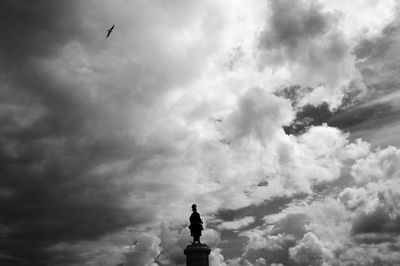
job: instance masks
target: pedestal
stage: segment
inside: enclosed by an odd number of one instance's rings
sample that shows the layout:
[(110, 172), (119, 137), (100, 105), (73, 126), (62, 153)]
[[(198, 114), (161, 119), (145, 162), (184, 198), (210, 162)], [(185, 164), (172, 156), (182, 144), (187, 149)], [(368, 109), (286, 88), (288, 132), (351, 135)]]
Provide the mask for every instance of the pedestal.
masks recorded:
[(186, 266), (209, 266), (209, 260), (208, 256), (210, 253), (211, 249), (205, 244), (190, 244), (185, 248), (184, 253), (186, 256)]

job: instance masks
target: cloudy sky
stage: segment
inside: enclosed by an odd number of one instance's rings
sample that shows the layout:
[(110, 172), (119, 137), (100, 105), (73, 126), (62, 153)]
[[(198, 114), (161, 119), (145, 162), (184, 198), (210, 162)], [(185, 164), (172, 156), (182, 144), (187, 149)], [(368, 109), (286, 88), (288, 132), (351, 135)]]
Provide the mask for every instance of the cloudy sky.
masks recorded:
[[(400, 265), (400, 53), (400, 28), (399, 7), (395, 0), (322, 1), (312, 0), (101, 0), (70, 1), (38, 0), (34, 1), (4, 0), (0, 2), (0, 204), (0, 265), (72, 266), (117, 265), (132, 266), (185, 265), (183, 249), (189, 242), (188, 220), (191, 204), (196, 202), (205, 224), (202, 239), (213, 249), (210, 258), (212, 266), (375, 265)], [(106, 40), (106, 31), (113, 23), (116, 28)]]

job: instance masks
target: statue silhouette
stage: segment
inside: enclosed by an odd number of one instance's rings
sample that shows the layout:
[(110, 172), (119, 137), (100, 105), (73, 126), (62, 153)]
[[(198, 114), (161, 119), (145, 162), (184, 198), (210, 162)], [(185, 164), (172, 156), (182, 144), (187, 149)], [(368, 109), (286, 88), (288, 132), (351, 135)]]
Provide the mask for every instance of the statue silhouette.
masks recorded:
[(193, 212), (189, 218), (190, 222), (189, 228), (191, 232), (191, 236), (193, 236), (193, 244), (201, 244), (200, 241), (201, 232), (203, 229), (203, 223), (200, 217), (200, 215), (197, 211), (197, 207), (196, 204), (193, 204), (192, 206), (192, 210)]

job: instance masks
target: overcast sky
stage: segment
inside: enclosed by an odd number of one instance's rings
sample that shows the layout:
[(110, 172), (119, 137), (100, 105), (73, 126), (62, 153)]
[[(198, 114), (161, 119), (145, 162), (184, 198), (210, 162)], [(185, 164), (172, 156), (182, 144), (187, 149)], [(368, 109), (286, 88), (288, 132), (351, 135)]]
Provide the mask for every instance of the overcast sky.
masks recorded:
[[(202, 238), (212, 249), (210, 260), (212, 266), (375, 265), (400, 265), (400, 32), (399, 7), (395, 0), (321, 1), (307, 0), (107, 0), (66, 1), (42, 0), (1, 0), (0, 5), (0, 247), (0, 265), (77, 266), (130, 266), (185, 265), (183, 250), (191, 239), (188, 227), (192, 203), (196, 203), (206, 226)], [(114, 24), (114, 31), (106, 38), (107, 31)]]

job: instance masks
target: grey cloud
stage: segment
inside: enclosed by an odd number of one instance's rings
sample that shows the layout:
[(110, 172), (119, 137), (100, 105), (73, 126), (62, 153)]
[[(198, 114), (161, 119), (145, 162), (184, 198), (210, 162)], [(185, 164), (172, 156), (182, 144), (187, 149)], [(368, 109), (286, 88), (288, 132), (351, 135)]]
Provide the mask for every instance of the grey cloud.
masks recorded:
[[(355, 132), (355, 136), (364, 138), (377, 146), (386, 146), (390, 144), (399, 145), (395, 137), (394, 137), (397, 125), (398, 111), (397, 107), (398, 91), (400, 84), (398, 77), (398, 72), (399, 68), (398, 63), (398, 51), (400, 43), (399, 34), (399, 20), (397, 15), (393, 21), (381, 31), (381, 33), (363, 40), (355, 47), (353, 53), (356, 58), (356, 65), (360, 72), (366, 87), (365, 91), (358, 97), (361, 104), (366, 103), (366, 108), (371, 110), (378, 109), (371, 118), (360, 124), (350, 131)], [(383, 132), (379, 132), (374, 129), (382, 126), (384, 124), (388, 129)], [(381, 110), (382, 105), (388, 106), (385, 110)]]
[(380, 208), (379, 208), (370, 214), (361, 214), (354, 222), (352, 230), (354, 234), (365, 233), (382, 232), (385, 225), (389, 218), (386, 214), (384, 210)]
[(396, 244), (390, 243), (380, 243), (382, 244), (370, 245), (367, 246), (363, 245), (351, 246), (345, 245), (342, 251), (338, 256), (336, 263), (340, 265), (390, 265), (396, 265), (400, 263), (399, 256), (399, 246), (397, 242)]
[[(255, 221), (254, 226), (262, 226), (263, 222), (260, 216), (264, 216), (270, 214), (277, 213), (285, 208), (288, 204), (297, 199), (300, 199), (306, 197), (303, 195), (297, 195), (292, 198), (286, 197), (279, 197), (273, 198), (258, 205), (251, 205), (240, 209), (230, 210), (222, 209), (215, 214), (215, 219), (225, 221), (232, 221), (238, 218), (248, 216), (255, 216), (256, 220)], [(222, 231), (221, 234), (222, 242), (220, 246), (223, 250), (224, 256), (227, 260), (235, 257), (242, 251), (242, 247), (245, 243), (245, 237), (241, 236), (234, 232), (228, 231)], [(212, 221), (207, 225), (213, 228), (216, 226)], [(276, 230), (280, 230), (277, 227)]]
[[(301, 101), (315, 89), (304, 87), (297, 85), (280, 88), (276, 93), (279, 96), (290, 100), (296, 113), (295, 118), (290, 125), (283, 127), (287, 134), (300, 135), (307, 131), (312, 126), (319, 126), (326, 123), (328, 126), (335, 127), (352, 134), (350, 137), (353, 140), (362, 137), (371, 142), (377, 142), (370, 139), (365, 133), (371, 131), (375, 132), (375, 128), (382, 126), (392, 125), (396, 125), (399, 112), (390, 101), (383, 102), (369, 103), (369, 96), (363, 96), (355, 90), (349, 90), (345, 95), (340, 106), (333, 111), (327, 102), (323, 102), (317, 105), (309, 104), (301, 105)], [(382, 136), (381, 141), (385, 141)], [(389, 143), (394, 140), (388, 140)], [(377, 145), (382, 143), (373, 143)]]
[(0, 53), (3, 60), (6, 59), (3, 66), (8, 68), (21, 66), (34, 57), (43, 57), (58, 53), (63, 44), (79, 32), (79, 20), (76, 14), (78, 13), (77, 5), (77, 1), (67, 1), (69, 2), (43, 0), (32, 2), (27, 2), (19, 0), (13, 1), (2, 1), (0, 14), (2, 19), (0, 30), (5, 37), (0, 45), (1, 49)]
[(287, 47), (290, 54), (306, 39), (315, 37), (324, 33), (329, 29), (329, 25), (332, 18), (321, 11), (321, 7), (315, 3), (311, 3), (308, 8), (304, 2), (285, 0), (283, 1), (272, 1), (270, 6), (272, 10), (271, 25), (272, 31), (270, 32), (266, 31), (261, 34), (260, 42), (260, 46), (268, 48), (277, 48), (281, 46)]
[[(141, 145), (127, 130), (127, 114), (114, 112), (112, 105), (106, 104), (103, 98), (92, 98), (83, 84), (76, 80), (63, 80), (51, 66), (51, 60), (60, 57), (63, 50), (70, 42), (79, 42), (84, 45), (90, 43), (83, 34), (80, 2), (74, 1), (37, 1), (28, 3), (24, 1), (2, 1), (0, 5), (0, 31), (6, 36), (0, 45), (2, 80), (1, 94), (7, 96), (1, 100), (0, 161), (0, 172), (2, 189), (0, 223), (10, 229), (0, 240), (0, 253), (27, 262), (31, 265), (37, 261), (51, 261), (51, 251), (46, 248), (63, 241), (94, 240), (107, 233), (114, 232), (128, 226), (141, 224), (152, 219), (152, 214), (138, 207), (128, 208), (124, 207), (127, 196), (134, 190), (131, 185), (120, 186), (113, 181), (120, 174), (114, 173), (95, 174), (94, 170), (101, 165), (125, 160), (131, 163), (128, 170), (129, 174), (134, 175), (135, 167), (153, 152)], [(126, 109), (127, 102), (122, 102), (118, 111)], [(74, 253), (65, 260), (74, 261)], [(104, 98), (118, 94), (113, 91)], [(127, 96), (121, 94), (120, 99)]]
[(363, 80), (369, 89), (367, 94), (365, 97), (369, 100), (376, 99), (397, 90), (400, 84), (397, 76), (398, 68), (398, 56), (397, 52), (400, 44), (399, 33), (399, 22), (397, 17), (394, 21), (384, 28), (380, 35), (370, 38), (362, 40), (353, 52), (357, 59), (357, 66), (360, 70), (363, 78)]
[[(319, 126), (323, 124), (323, 123), (327, 123), (329, 118), (333, 115), (329, 108), (328, 104), (325, 103), (318, 106), (307, 105), (303, 106), (300, 110), (296, 112), (296, 117), (290, 126), (285, 126), (284, 129), (287, 134), (291, 134), (298, 135), (303, 133), (308, 130), (312, 126)], [(330, 124), (329, 124), (329, 126), (335, 126)]]
[(305, 227), (309, 222), (310, 220), (305, 214), (299, 213), (290, 213), (285, 215), (280, 219), (272, 223), (265, 224), (262, 228), (271, 227), (271, 229), (252, 232), (252, 231), (242, 233), (242, 235), (249, 238), (245, 251), (240, 258), (240, 261), (245, 262), (249, 262), (254, 264), (261, 258), (265, 260), (267, 264), (276, 263), (281, 263), (284, 265), (297, 265), (295, 260), (293, 260), (290, 256), (289, 250), (296, 245), (296, 240), (301, 239), (307, 231)]
[(273, 198), (258, 205), (252, 205), (237, 209), (233, 210), (227, 209), (222, 209), (218, 211), (215, 215), (216, 219), (221, 219), (224, 221), (231, 221), (237, 218), (248, 216), (256, 216), (261, 213), (263, 216), (267, 214), (276, 213), (283, 209), (287, 204), (298, 198), (302, 198), (305, 197), (301, 195), (297, 195), (297, 197), (289, 198), (291, 197), (279, 197)]
[(400, 214), (395, 206), (391, 206), (390, 201), (382, 201), (382, 206), (377, 207), (373, 212), (367, 213), (363, 212), (358, 215), (355, 220), (352, 227), (352, 233), (356, 235), (362, 234), (375, 233), (377, 234), (377, 238), (386, 239), (380, 237), (380, 234), (390, 233), (396, 236), (400, 231)]
[[(83, 183), (75, 182), (87, 169), (84, 162), (88, 160), (83, 156), (81, 148), (74, 146), (76, 134), (81, 130), (86, 114), (74, 111), (83, 109), (70, 94), (53, 88), (63, 86), (57, 83), (39, 68), (34, 61), (54, 55), (75, 34), (77, 19), (65, 19), (76, 12), (74, 2), (38, 1), (34, 3), (26, 3), (22, 1), (2, 1), (1, 6), (1, 33), (8, 37), (0, 44), (1, 67), (6, 78), (3, 82), (2, 93), (11, 95), (1, 102), (2, 106), (17, 106), (21, 111), (20, 115), (6, 112), (2, 112), (3, 127), (1, 131), (2, 140), (1, 147), (1, 185), (9, 193), (2, 195), (1, 206), (1, 222), (10, 227), (10, 232), (1, 240), (0, 249), (3, 254), (39, 260), (46, 259), (43, 248), (61, 239), (76, 239), (80, 233), (92, 238), (100, 233), (102, 227), (118, 227), (118, 222), (107, 222), (107, 219), (113, 219), (117, 213), (111, 215), (100, 223), (95, 223), (98, 213), (112, 210), (111, 205), (86, 209), (80, 200), (63, 198), (68, 194), (81, 192)], [(19, 120), (36, 111), (38, 115), (24, 123)], [(76, 157), (81, 156), (81, 161), (74, 161), (71, 156), (74, 152)], [(82, 224), (85, 217), (90, 220)]]
[[(0, 44), (0, 124), (0, 263), (18, 263), (22, 265), (79, 265), (103, 253), (88, 264), (101, 260), (106, 255), (113, 257), (112, 262), (136, 265), (158, 261), (181, 265), (185, 259), (180, 251), (187, 243), (187, 235), (180, 233), (181, 228), (162, 228), (160, 237), (149, 229), (154, 223), (186, 210), (175, 210), (176, 198), (201, 197), (202, 193), (188, 190), (199, 180), (204, 188), (213, 187), (204, 202), (211, 198), (214, 205), (207, 210), (223, 207), (235, 208), (253, 203), (251, 197), (241, 198), (245, 203), (229, 205), (234, 197), (242, 195), (241, 180), (250, 180), (250, 175), (258, 175), (251, 182), (251, 189), (270, 188), (274, 182), (266, 182), (264, 172), (248, 173), (247, 165), (256, 168), (261, 164), (275, 160), (274, 155), (265, 155), (265, 161), (247, 161), (240, 148), (221, 144), (216, 140), (198, 144), (197, 127), (188, 129), (183, 117), (170, 117), (171, 107), (160, 106), (168, 89), (185, 87), (204, 65), (199, 62), (212, 53), (220, 32), (213, 30), (224, 23), (217, 17), (213, 17), (214, 6), (204, 8), (184, 2), (149, 7), (137, 1), (117, 19), (126, 22), (126, 17), (133, 17), (131, 24), (117, 26), (114, 36), (105, 43), (102, 23), (107, 24), (111, 15), (96, 2), (66, 1), (37, 1), (30, 3), (19, 1), (2, 1), (0, 5), (0, 30), (5, 37)], [(335, 19), (316, 4), (305, 5), (296, 1), (272, 1), (273, 13), (271, 19), (272, 26), (261, 33), (260, 50), (273, 52), (277, 59), (272, 64), (291, 63), (304, 66), (305, 76), (315, 70), (318, 81), (332, 82), (341, 75), (336, 68), (347, 64), (347, 45), (335, 27)], [(279, 137), (292, 144), (287, 147), (288, 154), (298, 148), (296, 136), (286, 137), (280, 129), (292, 121), (293, 113), (289, 102), (261, 89), (251, 89), (239, 98), (237, 106), (223, 121), (219, 133), (212, 127), (210, 135), (223, 133), (234, 142), (248, 138), (271, 141), (278, 131), (282, 133)], [(262, 236), (282, 249), (249, 248), (242, 259), (243, 263), (281, 263), (296, 266), (296, 261), (290, 258), (289, 248), (305, 235), (309, 219), (306, 215), (296, 212), (274, 222), (269, 233)], [(261, 202), (269, 191), (261, 190), (257, 201), (260, 205), (218, 212), (215, 217), (227, 221), (246, 216), (255, 216), (255, 226), (262, 227), (260, 216), (281, 211), (294, 199), (274, 198), (268, 202)], [(391, 209), (382, 209), (383, 226), (375, 226), (378, 213), (358, 216), (353, 226), (354, 238), (360, 238), (368, 234), (396, 234), (398, 220)], [(325, 105), (304, 105), (297, 120), (301, 125), (308, 116), (317, 124), (325, 120), (336, 122), (340, 129), (354, 123), (354, 113), (336, 120)], [(230, 240), (239, 247), (233, 250), (225, 242), (220, 244), (219, 234), (212, 229), (204, 236), (217, 250), (217, 246), (239, 252), (246, 237), (222, 233), (222, 240)], [(173, 37), (182, 32), (180, 25), (192, 24), (200, 32), (199, 47), (188, 42), (184, 48)], [(106, 239), (109, 235), (128, 234), (124, 228), (147, 231), (113, 241)], [(201, 167), (217, 164), (221, 156), (225, 161), (213, 176)], [(296, 105), (306, 92), (288, 96)], [(372, 115), (369, 109), (360, 115), (360, 123)], [(151, 16), (142, 10), (153, 10), (157, 21)], [(253, 157), (261, 157), (267, 150), (262, 149)], [(192, 15), (192, 11), (201, 14), (201, 18)], [(381, 238), (373, 243), (389, 242)], [(233, 70), (240, 66), (233, 61)], [(380, 112), (390, 112), (383, 106)], [(223, 185), (231, 183), (231, 190)], [(314, 42), (323, 37), (323, 43)], [(211, 221), (209, 229), (217, 224)], [(103, 243), (108, 250), (102, 252)], [(267, 151), (275, 154), (273, 147)]]
[(301, 238), (306, 232), (305, 225), (310, 221), (308, 217), (304, 214), (300, 213), (290, 213), (275, 223), (274, 222), (273, 228), (271, 232), (272, 235), (283, 234), (288, 234), (293, 236), (297, 238)]
[(381, 125), (385, 125), (393, 123), (399, 112), (394, 110), (391, 104), (385, 103), (377, 104), (370, 106), (363, 106), (357, 105), (350, 108), (340, 108), (334, 111), (331, 111), (327, 103), (322, 104), (317, 106), (310, 105), (306, 105), (298, 109), (296, 113), (296, 117), (290, 126), (285, 126), (284, 128), (286, 133), (298, 135), (303, 133), (308, 130), (311, 126), (318, 126), (325, 123), (329, 126), (338, 128), (344, 131), (356, 134), (351, 139), (356, 139), (359, 135), (357, 133), (363, 130), (371, 130)]
[(382, 243), (393, 243), (393, 247), (396, 251), (400, 251), (400, 247), (396, 247), (396, 234), (390, 233), (385, 233), (379, 232), (381, 233), (362, 233), (355, 235), (354, 236), (354, 242), (358, 244), (374, 245)]
[(290, 241), (282, 245), (282, 249), (275, 250), (259, 249), (258, 250), (254, 249), (249, 249), (245, 254), (242, 259), (246, 258), (245, 260), (249, 261), (255, 264), (256, 260), (261, 258), (265, 259), (267, 263), (281, 263), (284, 265), (290, 266), (295, 265), (294, 261), (290, 259), (288, 251), (289, 247), (294, 245), (294, 242)]
[(259, 47), (258, 60), (260, 67), (270, 66), (274, 68), (286, 66), (291, 73), (293, 81), (303, 86), (318, 86), (322, 84), (327, 87), (330, 93), (336, 92), (339, 96), (343, 94), (342, 90), (356, 77), (355, 73), (354, 62), (350, 55), (349, 47), (343, 35), (337, 26), (337, 19), (334, 14), (324, 11), (323, 6), (315, 1), (294, 1), (290, 0), (280, 1), (271, 1), (269, 6), (271, 11), (264, 29), (259, 36)]
[(237, 141), (251, 137), (254, 137), (262, 143), (269, 141), (275, 137), (276, 131), (278, 129), (282, 126), (289, 123), (292, 119), (292, 111), (287, 101), (272, 94), (267, 93), (266, 91), (260, 88), (252, 88), (245, 93), (238, 101), (238, 108), (232, 112), (224, 122), (223, 126), (221, 129), (222, 133), (227, 136), (230, 140)]
[[(221, 21), (212, 6), (189, 5), (184, 2), (164, 4), (131, 2), (128, 8), (121, 8), (118, 2), (99, 4), (94, 1), (37, 1), (28, 4), (23, 1), (2, 1), (0, 5), (0, 31), (6, 36), (0, 45), (1, 70), (0, 83), (0, 177), (0, 226), (1, 230), (0, 255), (32, 265), (36, 263), (70, 265), (79, 265), (92, 259), (76, 248), (86, 241), (92, 244), (103, 239), (105, 235), (116, 234), (127, 227), (140, 228), (159, 219), (160, 209), (167, 209), (159, 203), (173, 204), (182, 186), (180, 176), (185, 146), (181, 147), (188, 137), (188, 129), (177, 122), (168, 109), (160, 103), (168, 89), (183, 86), (203, 67), (202, 63), (218, 44), (219, 32), (214, 30)], [(182, 44), (178, 32), (197, 23), (199, 18), (192, 13), (201, 14), (203, 21), (195, 34), (211, 38), (198, 45)], [(111, 39), (105, 39), (105, 29), (110, 20), (121, 22)], [(133, 254), (127, 254), (126, 260), (137, 264)], [(157, 21), (142, 10), (150, 10), (158, 17)], [(56, 248), (64, 245), (73, 248), (62, 250)], [(125, 238), (118, 246), (128, 244)]]
[[(298, 106), (299, 102), (312, 93), (307, 87), (297, 86), (292, 86), (281, 89), (276, 93), (290, 99), (295, 106), (298, 105), (296, 118), (292, 124), (285, 128), (288, 133), (297, 134), (304, 132), (309, 125), (316, 125), (323, 123), (351, 132), (354, 138), (362, 137), (369, 141), (383, 146), (395, 141), (393, 136), (385, 135), (372, 129), (385, 125), (389, 125), (394, 128), (397, 124), (396, 91), (399, 86), (396, 72), (398, 68), (397, 63), (397, 52), (399, 44), (399, 24), (397, 19), (385, 28), (380, 35), (363, 40), (355, 47), (353, 53), (356, 58), (355, 64), (357, 68), (361, 73), (363, 85), (353, 81), (345, 91), (340, 106), (335, 110), (321, 110), (327, 103), (322, 103), (322, 105)], [(274, 31), (267, 31), (263, 34), (269, 34), (270, 40), (275, 40), (272, 37)], [(301, 40), (306, 41), (311, 36), (304, 33)], [(295, 53), (296, 55), (304, 53), (305, 49), (300, 49)], [(282, 47), (293, 47), (295, 46), (287, 44), (281, 42)], [(307, 114), (308, 110), (316, 113), (308, 116)], [(291, 58), (287, 52), (287, 56), (281, 58)], [(387, 97), (390, 93), (394, 97)], [(340, 58), (339, 54), (333, 57)], [(275, 49), (281, 50), (277, 45)], [(284, 50), (280, 51), (285, 54)], [(286, 16), (282, 13), (282, 17)]]
[(330, 250), (325, 247), (323, 242), (317, 238), (314, 234), (309, 232), (310, 233), (305, 234), (303, 238), (296, 243), (296, 246), (289, 248), (289, 253), (291, 258), (295, 260), (300, 265), (308, 265), (317, 266), (324, 265), (327, 260), (331, 260), (333, 258), (333, 254)]
[(290, 86), (285, 86), (282, 88), (278, 88), (275, 93), (276, 95), (290, 100), (292, 104), (292, 107), (296, 108), (301, 107), (301, 101), (304, 97), (306, 95), (310, 93), (315, 89), (311, 87), (303, 87), (299, 85), (292, 85)]

